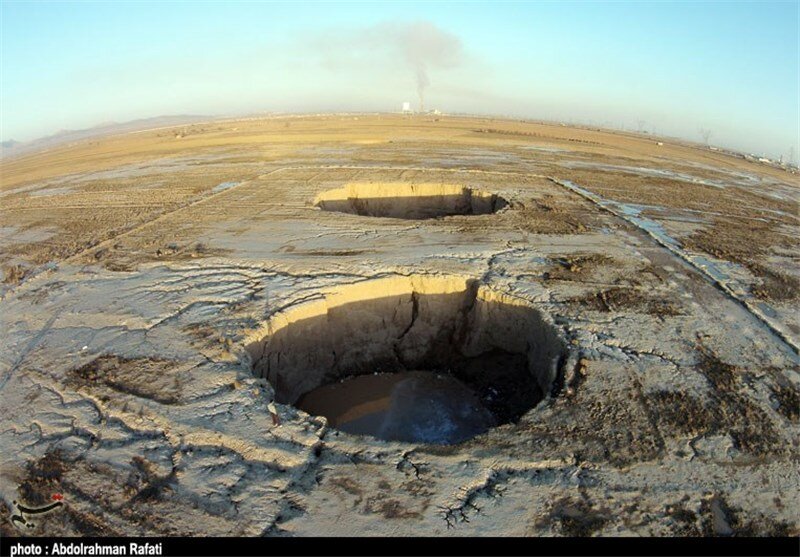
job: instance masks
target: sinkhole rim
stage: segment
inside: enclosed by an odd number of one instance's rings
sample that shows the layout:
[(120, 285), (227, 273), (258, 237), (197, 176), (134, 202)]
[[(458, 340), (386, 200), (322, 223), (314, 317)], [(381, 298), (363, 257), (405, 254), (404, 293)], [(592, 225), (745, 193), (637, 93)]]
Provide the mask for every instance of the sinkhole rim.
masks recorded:
[(494, 214), (511, 205), (509, 200), (497, 193), (470, 186), (448, 183), (421, 182), (417, 183), (397, 182), (350, 182), (341, 187), (326, 190), (320, 193), (314, 198), (313, 205), (322, 211), (355, 215), (372, 218), (393, 218), (407, 220), (421, 220), (434, 219), (452, 216), (474, 216)]
[[(448, 374), (474, 391), (496, 419), (486, 431), (514, 422), (560, 392), (565, 372), (575, 360), (575, 354), (559, 328), (545, 311), (528, 300), (490, 287), (473, 278), (463, 276), (415, 274), (411, 275), (388, 275), (323, 290), (313, 299), (288, 306), (269, 316), (260, 328), (245, 339), (243, 359), (250, 373), (267, 381), (274, 401), (307, 412), (298, 403), (310, 392), (360, 375), (417, 371)], [(415, 439), (396, 439), (376, 437), (383, 440), (427, 444)], [(445, 445), (457, 445), (486, 432), (482, 431), (469, 438)]]

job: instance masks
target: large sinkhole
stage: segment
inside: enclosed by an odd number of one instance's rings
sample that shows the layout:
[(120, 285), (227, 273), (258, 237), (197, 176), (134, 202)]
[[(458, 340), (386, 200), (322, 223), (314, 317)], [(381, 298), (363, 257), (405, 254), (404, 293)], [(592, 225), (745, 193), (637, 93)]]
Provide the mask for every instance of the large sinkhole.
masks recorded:
[(274, 389), (276, 402), (292, 405), (311, 414), (325, 416), (334, 428), (350, 433), (369, 435), (387, 440), (439, 444), (459, 443), (495, 426), (515, 421), (550, 393), (567, 349), (550, 321), (524, 300), (498, 292), (465, 277), (418, 276), (394, 276), (348, 285), (325, 293), (317, 300), (296, 305), (273, 316), (246, 347), (254, 375), (266, 378)]
[(493, 213), (507, 205), (507, 201), (499, 195), (459, 185), (434, 183), (350, 183), (341, 188), (326, 191), (317, 196), (314, 204), (323, 210), (347, 213), (373, 217), (386, 217), (406, 219), (423, 219), (454, 215), (477, 215)]

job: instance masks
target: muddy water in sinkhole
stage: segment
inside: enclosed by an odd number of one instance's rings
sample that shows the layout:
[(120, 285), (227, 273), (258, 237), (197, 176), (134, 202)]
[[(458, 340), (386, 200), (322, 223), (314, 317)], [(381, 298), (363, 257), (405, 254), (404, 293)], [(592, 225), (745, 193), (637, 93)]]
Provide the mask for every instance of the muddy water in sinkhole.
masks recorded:
[(309, 413), (327, 417), (333, 426), (347, 433), (369, 435), (388, 440), (437, 444), (455, 444), (484, 432), (496, 424), (493, 414), (486, 408), (473, 390), (449, 375), (423, 371), (396, 372), (349, 377), (338, 383), (325, 385), (302, 396), (295, 406)]

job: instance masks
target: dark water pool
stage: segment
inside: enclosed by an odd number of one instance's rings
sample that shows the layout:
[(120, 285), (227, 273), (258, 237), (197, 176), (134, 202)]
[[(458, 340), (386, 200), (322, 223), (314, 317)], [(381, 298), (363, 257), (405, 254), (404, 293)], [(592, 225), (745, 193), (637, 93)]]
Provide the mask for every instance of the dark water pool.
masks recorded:
[(445, 445), (458, 443), (484, 432), (495, 425), (495, 417), (484, 406), (475, 392), (450, 375), (423, 371), (373, 374), (350, 377), (338, 383), (322, 386), (303, 395), (296, 406), (309, 413), (326, 417), (334, 428), (350, 433), (368, 435), (387, 440)]

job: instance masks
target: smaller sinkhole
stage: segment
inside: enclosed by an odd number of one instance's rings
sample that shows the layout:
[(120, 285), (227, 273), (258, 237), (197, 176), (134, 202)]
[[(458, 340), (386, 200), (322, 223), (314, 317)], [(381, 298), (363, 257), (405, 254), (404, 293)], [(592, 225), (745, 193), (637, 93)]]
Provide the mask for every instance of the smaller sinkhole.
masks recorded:
[(526, 301), (497, 292), (465, 277), (416, 275), (387, 277), (344, 286), (323, 294), (319, 299), (299, 304), (272, 316), (246, 347), (253, 374), (268, 379), (278, 403), (289, 404), (311, 414), (325, 416), (332, 427), (351, 434), (367, 435), (392, 441), (446, 445), (460, 443), (499, 425), (514, 422), (553, 392), (556, 378), (567, 356), (567, 347), (550, 320)]
[(324, 210), (373, 217), (385, 217), (417, 220), (456, 215), (480, 215), (494, 213), (509, 204), (502, 196), (459, 185), (432, 183), (352, 183), (340, 188), (326, 191), (317, 196), (314, 204)]

